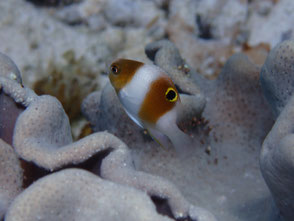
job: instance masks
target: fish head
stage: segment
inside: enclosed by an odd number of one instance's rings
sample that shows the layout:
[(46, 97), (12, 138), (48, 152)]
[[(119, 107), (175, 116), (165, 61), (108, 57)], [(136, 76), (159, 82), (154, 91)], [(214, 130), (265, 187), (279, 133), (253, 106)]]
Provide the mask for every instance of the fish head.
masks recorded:
[(136, 74), (137, 70), (145, 64), (143, 63), (138, 61), (126, 59), (117, 59), (110, 65), (109, 72), (109, 76), (108, 74), (111, 83), (115, 90), (118, 92), (130, 82), (135, 74)]

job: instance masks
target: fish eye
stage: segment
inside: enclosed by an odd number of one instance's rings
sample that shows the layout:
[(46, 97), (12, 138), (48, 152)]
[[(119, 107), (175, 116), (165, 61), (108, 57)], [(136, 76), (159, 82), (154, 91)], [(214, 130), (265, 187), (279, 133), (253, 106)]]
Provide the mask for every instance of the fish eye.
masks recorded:
[(176, 101), (178, 96), (176, 91), (171, 87), (169, 88), (168, 88), (165, 94), (166, 99), (170, 102), (174, 102)]
[(113, 74), (117, 75), (119, 73), (119, 69), (118, 66), (114, 65), (111, 65), (110, 69)]

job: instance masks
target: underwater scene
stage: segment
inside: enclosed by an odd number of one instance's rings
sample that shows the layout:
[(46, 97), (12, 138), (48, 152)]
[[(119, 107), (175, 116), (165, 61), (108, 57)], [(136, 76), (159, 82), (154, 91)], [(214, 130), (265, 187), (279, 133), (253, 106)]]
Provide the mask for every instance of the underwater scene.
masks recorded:
[(294, 221), (294, 96), (294, 0), (289, 0), (0, 0), (0, 221)]

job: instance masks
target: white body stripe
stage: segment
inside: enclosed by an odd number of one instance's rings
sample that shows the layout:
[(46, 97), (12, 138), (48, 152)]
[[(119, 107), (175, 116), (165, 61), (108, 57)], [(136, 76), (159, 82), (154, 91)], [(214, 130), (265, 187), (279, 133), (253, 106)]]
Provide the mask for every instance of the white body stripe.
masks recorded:
[(177, 151), (183, 158), (189, 156), (191, 153), (193, 149), (193, 144), (191, 139), (189, 136), (179, 129), (176, 123), (177, 112), (179, 107), (178, 104), (175, 107), (160, 117), (156, 124), (156, 129), (167, 136), (170, 140)]
[(140, 126), (143, 124), (138, 116), (139, 111), (147, 93), (148, 93), (151, 83), (158, 78), (163, 75), (162, 70), (157, 67), (153, 65), (144, 65), (138, 69), (130, 82), (123, 88), (119, 91), (118, 96), (126, 111), (129, 116)]

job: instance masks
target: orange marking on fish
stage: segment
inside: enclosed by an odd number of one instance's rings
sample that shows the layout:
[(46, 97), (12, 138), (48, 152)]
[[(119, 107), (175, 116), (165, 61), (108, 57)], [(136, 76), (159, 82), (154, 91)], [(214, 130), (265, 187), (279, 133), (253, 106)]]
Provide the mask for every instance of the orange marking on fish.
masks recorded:
[(110, 68), (110, 72), (109, 76), (110, 80), (116, 91), (117, 92), (118, 92), (130, 82), (138, 69), (142, 66), (144, 65), (144, 63), (132, 60), (124, 59), (118, 59), (111, 64)]
[[(159, 118), (174, 107), (179, 98), (177, 94), (179, 94), (178, 93), (172, 81), (167, 77), (163, 76), (154, 81), (150, 86), (149, 90), (145, 97), (140, 109), (138, 116), (144, 121), (153, 124), (155, 124)], [(176, 94), (176, 97), (174, 101), (169, 101), (166, 97), (166, 93), (171, 87)]]

